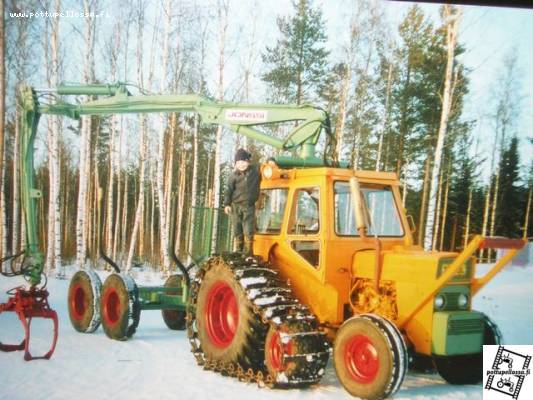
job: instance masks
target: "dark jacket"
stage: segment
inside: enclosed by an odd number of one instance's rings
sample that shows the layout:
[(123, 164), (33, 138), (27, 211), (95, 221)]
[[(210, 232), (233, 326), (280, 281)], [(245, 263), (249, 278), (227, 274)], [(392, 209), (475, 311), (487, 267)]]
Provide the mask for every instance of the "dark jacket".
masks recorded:
[(258, 165), (251, 165), (243, 172), (236, 170), (233, 171), (229, 178), (226, 189), (226, 193), (224, 205), (227, 206), (233, 203), (244, 205), (254, 205), (258, 199), (260, 186), (261, 176)]

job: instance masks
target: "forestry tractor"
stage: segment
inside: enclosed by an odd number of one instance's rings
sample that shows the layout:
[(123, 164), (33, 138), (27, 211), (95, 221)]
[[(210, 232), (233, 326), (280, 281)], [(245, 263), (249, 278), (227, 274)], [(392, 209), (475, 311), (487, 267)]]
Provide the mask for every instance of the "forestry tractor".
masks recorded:
[[(199, 114), (203, 123), (223, 125), (233, 131), (283, 151), (294, 151), (295, 157), (281, 156), (262, 165), (261, 195), (256, 205), (256, 233), (251, 258), (231, 251), (211, 255), (198, 263), (194, 274), (172, 255), (178, 272), (168, 278), (164, 286), (141, 287), (108, 256), (101, 255), (114, 269), (102, 285), (99, 276), (88, 268), (75, 273), (69, 286), (68, 305), (72, 325), (78, 332), (93, 333), (101, 323), (107, 336), (121, 341), (131, 338), (138, 327), (141, 310), (162, 310), (163, 320), (170, 329), (187, 331), (192, 353), (199, 365), (222, 374), (268, 386), (291, 388), (319, 383), (331, 355), (340, 384), (352, 395), (369, 400), (391, 396), (400, 388), (409, 364), (430, 362), (445, 380), (453, 384), (474, 384), (482, 380), (482, 345), (501, 343), (500, 331), (487, 315), (471, 309), (472, 299), (524, 246), (524, 240), (474, 236), (461, 253), (428, 251), (413, 243), (413, 225), (402, 204), (397, 176), (393, 173), (353, 170), (333, 157), (335, 145), (327, 112), (310, 105), (233, 104), (213, 101), (197, 95), (131, 95), (126, 84), (61, 86), (53, 91), (60, 96), (102, 96), (84, 103), (70, 104), (58, 98), (47, 104), (42, 92), (26, 86), (20, 90), (22, 196), (27, 229), (27, 242), (21, 272), (31, 285), (29, 289), (17, 288), (13, 298), (0, 311), (16, 311), (22, 321), (39, 316), (58, 320), (45, 301), (48, 292), (40, 285), (44, 261), (37, 237), (36, 199), (41, 195), (33, 186), (33, 148), (39, 117), (43, 114), (65, 116), (76, 119), (82, 116), (134, 113), (190, 112)], [(508, 249), (484, 276), (476, 277), (476, 251), (489, 248)], [(265, 126), (281, 123), (289, 126), (289, 133), (284, 140), (264, 132)], [(316, 155), (317, 140), (325, 133), (325, 149), (322, 158)], [(24, 345), (28, 345), (29, 331), (27, 325)], [(3, 351), (19, 348), (2, 345)]]

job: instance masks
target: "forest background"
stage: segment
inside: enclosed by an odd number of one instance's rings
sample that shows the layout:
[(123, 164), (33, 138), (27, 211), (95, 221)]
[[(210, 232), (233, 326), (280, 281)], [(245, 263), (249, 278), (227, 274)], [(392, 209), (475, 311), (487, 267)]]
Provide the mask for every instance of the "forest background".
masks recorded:
[[(66, 83), (97, 83), (128, 82), (133, 93), (199, 93), (217, 100), (246, 103), (314, 103), (329, 111), (337, 140), (337, 155), (355, 168), (396, 172), (400, 180), (403, 203), (417, 225), (416, 242), (436, 250), (460, 250), (473, 233), (515, 237), (532, 236), (531, 209), (533, 181), (533, 101), (530, 94), (533, 83), (533, 57), (526, 39), (533, 36), (533, 10), (511, 10), (482, 7), (446, 7), (365, 0), (295, 1), (165, 0), (159, 1), (63, 0), (9, 0), (4, 2), (3, 87), (3, 136), (0, 147), (3, 162), (0, 186), (0, 238), (2, 255), (18, 253), (25, 245), (25, 228), (21, 214), (18, 159), (20, 137), (16, 93), (22, 83), (41, 88)], [(275, 150), (216, 126), (205, 125), (191, 113), (97, 117), (85, 117), (78, 121), (43, 116), (36, 146), (36, 186), (45, 194), (38, 202), (39, 235), (48, 273), (70, 263), (97, 262), (99, 247), (128, 269), (137, 262), (170, 269), (169, 245), (174, 247), (178, 255), (185, 259), (193, 246), (195, 214), (207, 207), (220, 207), (223, 186), (232, 168), (235, 148), (247, 147), (259, 162), (279, 153)], [(35, 16), (42, 11), (64, 13), (64, 17)], [(283, 136), (283, 126), (269, 133)], [(97, 201), (100, 189), (104, 200)]]

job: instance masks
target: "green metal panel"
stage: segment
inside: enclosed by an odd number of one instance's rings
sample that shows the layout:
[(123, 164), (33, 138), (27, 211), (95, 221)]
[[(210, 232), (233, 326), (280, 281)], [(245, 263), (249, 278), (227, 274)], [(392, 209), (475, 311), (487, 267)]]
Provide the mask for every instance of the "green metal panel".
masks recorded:
[(479, 353), (482, 349), (484, 330), (484, 315), (475, 311), (454, 311), (452, 312), (435, 312), (433, 318), (432, 345), (432, 353), (436, 355), (454, 355)]
[[(219, 209), (207, 207), (192, 207), (189, 216), (189, 225), (192, 230), (192, 235), (191, 257), (195, 260), (201, 260), (210, 256), (214, 253), (220, 253), (230, 251), (232, 247), (232, 234), (230, 217), (222, 211), (224, 209)], [(214, 222), (216, 218), (217, 222), (217, 240), (215, 246), (213, 247)], [(194, 222), (192, 220), (194, 215)]]
[[(458, 271), (451, 279), (450, 282), (470, 281), (473, 271), (473, 260), (469, 259)], [(452, 263), (454, 262), (455, 258), (441, 258), (439, 261), (439, 265), (437, 273), (437, 277), (441, 276)]]
[(168, 309), (185, 310), (186, 306), (186, 291), (184, 286), (178, 294), (167, 294), (168, 291), (175, 291), (177, 288), (173, 288), (161, 286), (144, 286), (138, 287), (141, 310), (159, 310)]

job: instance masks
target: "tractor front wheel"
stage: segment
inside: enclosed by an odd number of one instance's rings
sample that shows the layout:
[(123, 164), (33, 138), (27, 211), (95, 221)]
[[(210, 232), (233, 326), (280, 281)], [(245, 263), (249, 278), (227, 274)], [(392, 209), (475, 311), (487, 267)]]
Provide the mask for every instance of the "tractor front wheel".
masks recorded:
[[(184, 330), (186, 326), (186, 312), (183, 310), (175, 310), (169, 309), (167, 310), (162, 310), (162, 316), (165, 323), (169, 329), (174, 330)], [(181, 295), (183, 286), (183, 278), (178, 275), (173, 275), (168, 278), (164, 284), (165, 288), (172, 288), (172, 290), (167, 291), (166, 294), (173, 295)]]
[(368, 314), (353, 317), (345, 322), (340, 328), (335, 339), (333, 352), (335, 369), (339, 380), (343, 386), (351, 395), (365, 399), (380, 399), (394, 394), (400, 387), (406, 373), (408, 359), (405, 344), (397, 328), (391, 323), (385, 319), (376, 315)]
[[(433, 356), (434, 363), (438, 372), (444, 380), (451, 384), (477, 384), (483, 381), (483, 354), (481, 353), (461, 355), (451, 356)], [(497, 326), (489, 317), (485, 316), (484, 345), (496, 345), (501, 344), (502, 340), (501, 332)]]
[(129, 275), (123, 274), (111, 274), (105, 281), (102, 290), (102, 295), (100, 304), (102, 316), (102, 325), (107, 336), (112, 339), (119, 340), (126, 340), (133, 336), (139, 323), (140, 317), (140, 307), (138, 289), (133, 279)]
[(69, 286), (68, 295), (68, 308), (70, 320), (72, 325), (76, 331), (84, 333), (92, 333), (100, 326), (100, 296), (102, 285), (100, 278), (94, 271), (88, 270), (76, 272), (72, 278)]

